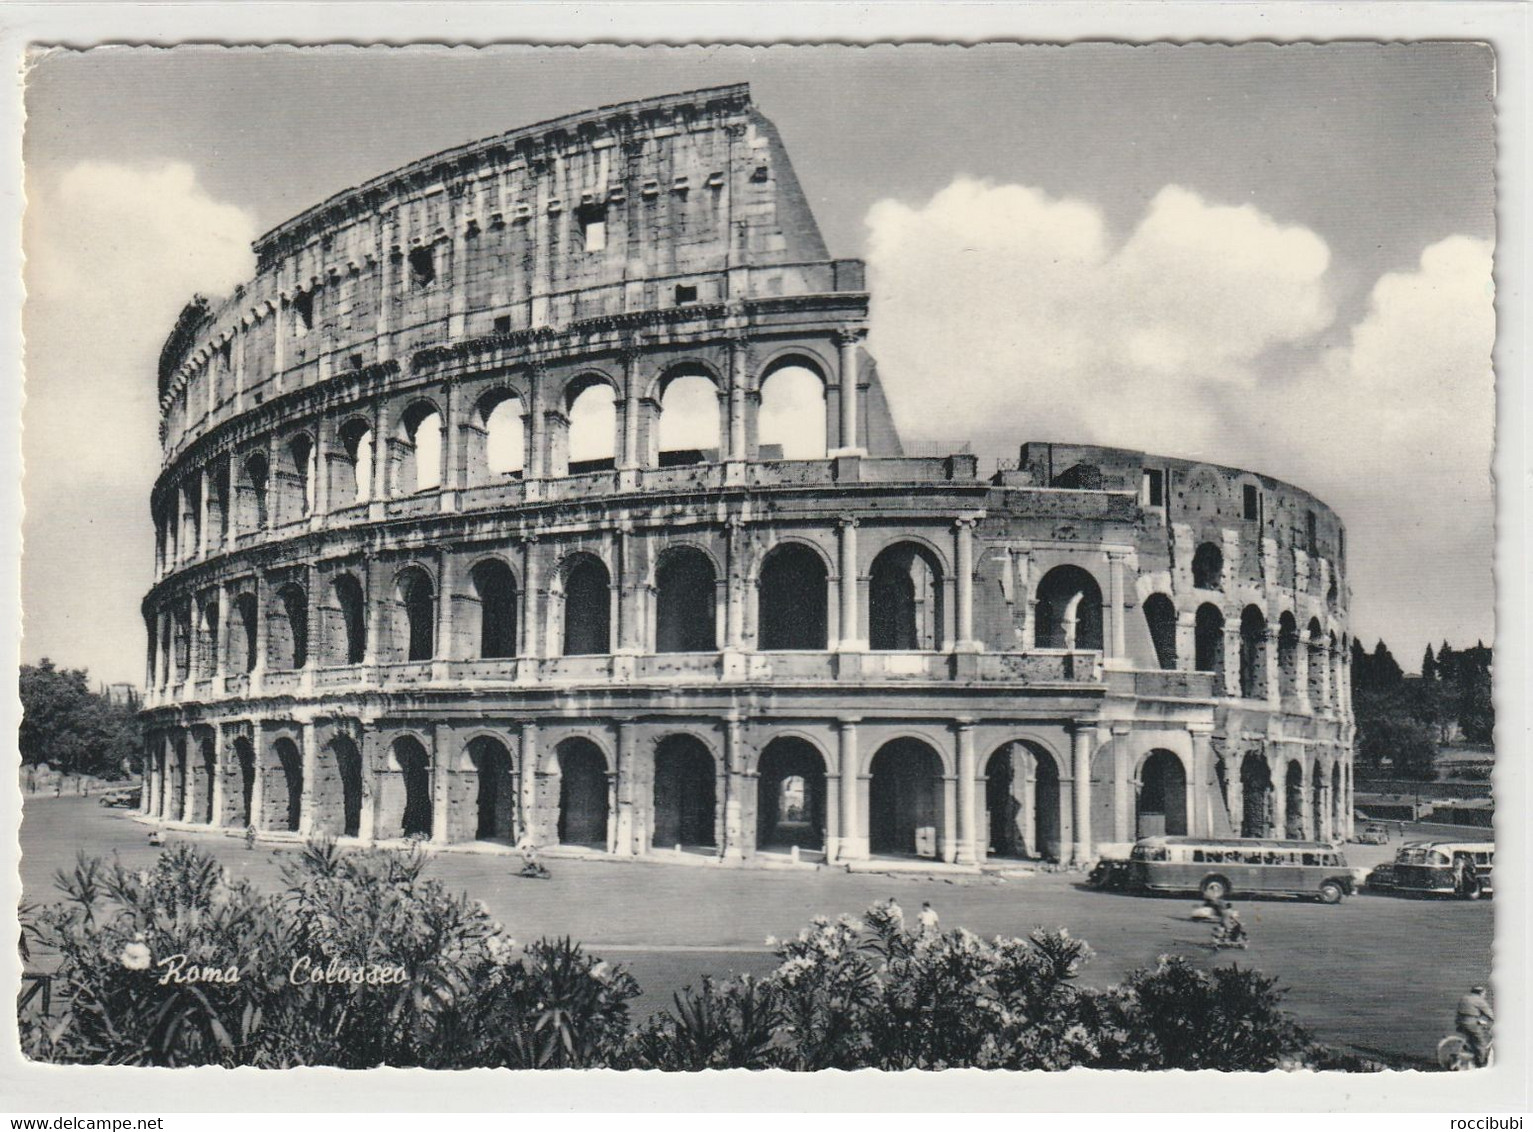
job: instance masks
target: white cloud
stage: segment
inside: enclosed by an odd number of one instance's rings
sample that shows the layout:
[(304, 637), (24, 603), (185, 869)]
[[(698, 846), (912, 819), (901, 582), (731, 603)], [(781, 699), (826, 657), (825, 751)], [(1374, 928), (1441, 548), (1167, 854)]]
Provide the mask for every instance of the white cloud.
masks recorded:
[(1163, 187), (1133, 231), (1115, 245), (1098, 210), (1080, 201), (1052, 199), (1035, 188), (958, 180), (920, 207), (882, 201), (868, 213), (874, 351), (904, 434), (917, 440), (976, 440), (982, 450), (1013, 452), (1023, 440), (1072, 440), (1138, 448), (1251, 468), (1309, 488), (1339, 511), (1349, 526), (1353, 584), (1363, 630), (1406, 642), (1490, 623), (1491, 498), (1488, 479), (1493, 425), (1491, 246), (1459, 235), (1428, 246), (1415, 269), (1378, 278), (1364, 314), (1348, 332), (1321, 336), (1334, 322), (1327, 243), (1313, 231), (1279, 224), (1253, 206), (1220, 207), (1179, 186)]

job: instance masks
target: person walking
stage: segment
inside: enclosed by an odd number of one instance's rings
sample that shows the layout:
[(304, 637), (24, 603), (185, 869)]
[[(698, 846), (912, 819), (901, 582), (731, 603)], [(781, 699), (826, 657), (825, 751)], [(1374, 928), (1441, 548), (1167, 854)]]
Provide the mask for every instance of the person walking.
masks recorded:
[(918, 923), (922, 934), (937, 934), (939, 927), (939, 919), (938, 915), (929, 902), (923, 902), (921, 910), (918, 916)]

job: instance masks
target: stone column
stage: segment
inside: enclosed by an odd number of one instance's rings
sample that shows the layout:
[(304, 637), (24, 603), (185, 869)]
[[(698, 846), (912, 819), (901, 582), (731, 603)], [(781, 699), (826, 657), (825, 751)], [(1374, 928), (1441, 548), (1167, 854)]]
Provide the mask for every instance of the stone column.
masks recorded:
[(1077, 720), (1072, 726), (1072, 760), (1073, 844), (1071, 853), (1072, 863), (1081, 864), (1091, 859), (1093, 852), (1093, 842), (1091, 832), (1091, 762), (1095, 724)]
[(1278, 653), (1279, 649), (1279, 631), (1269, 623), (1263, 632), (1263, 651), (1262, 658), (1265, 686), (1265, 698), (1268, 708), (1275, 711), (1281, 708), (1281, 688)]
[(1232, 625), (1227, 619), (1224, 630), (1224, 694), (1229, 697), (1237, 697), (1241, 695), (1240, 675), (1241, 671), (1241, 636), (1238, 620)]
[(1281, 838), (1286, 837), (1287, 823), (1287, 757), (1281, 753), (1277, 757), (1277, 769), (1273, 768), (1269, 758), (1269, 773), (1272, 783), (1272, 798), (1273, 828), (1266, 832), (1268, 836)]
[(311, 526), (322, 525), (323, 517), (330, 512), (330, 483), (331, 475), (328, 439), (331, 434), (332, 420), (327, 416), (321, 416), (315, 427), (312, 461), (313, 498), (314, 502), (311, 512)]
[(152, 816), (156, 814), (157, 796), (158, 761), (156, 755), (159, 739), (157, 733), (150, 733), (145, 739), (142, 772), (141, 797), (139, 812), (146, 816)]
[(364, 585), (366, 602), (365, 613), (367, 624), (364, 643), (363, 665), (371, 669), (383, 661), (382, 639), (387, 597), (384, 589), (385, 569), (383, 563), (373, 557), (365, 561)]
[(960, 719), (955, 722), (957, 740), (958, 770), (957, 794), (958, 816), (956, 863), (966, 865), (977, 863), (983, 856), (977, 801), (977, 759), (974, 742), (973, 720)]
[(431, 744), (430, 756), (431, 766), (432, 805), (433, 809), (431, 844), (450, 844), (449, 812), (450, 802), (452, 729), (447, 725), (438, 723), (430, 726)]
[(852, 516), (842, 516), (839, 521), (839, 578), (840, 638), (836, 651), (847, 652), (866, 652), (866, 646), (859, 638), (857, 533), (858, 519)]
[(1306, 638), (1301, 632), (1295, 650), (1295, 673), (1294, 677), (1295, 695), (1298, 702), (1298, 710), (1305, 715), (1313, 712), (1313, 706), (1310, 702), (1308, 691), (1309, 677), (1309, 646)]
[(214, 765), (212, 773), (212, 781), (209, 786), (211, 818), (209, 824), (216, 829), (226, 826), (225, 811), (227, 804), (228, 746), (222, 728), (214, 731)]
[(739, 337), (729, 339), (728, 441), (728, 461), (743, 462), (748, 458), (748, 444), (746, 422), (746, 399), (750, 378), (748, 367), (748, 340)]
[[(535, 535), (523, 539), (522, 601), (519, 652), (521, 656), (533, 660), (541, 655), (540, 648), (538, 586), (539, 588), (537, 551), (538, 539)], [(536, 671), (536, 663), (529, 666), (529, 671)]]
[(446, 386), (441, 442), (440, 509), (445, 512), (457, 510), (458, 496), (464, 487), (463, 423), (460, 419), (462, 414), (461, 391), (457, 381), (450, 381)]
[(529, 450), (525, 453), (526, 479), (531, 480), (540, 480), (548, 474), (547, 434), (543, 393), (543, 371), (535, 365), (529, 373), (529, 390), (530, 402), (528, 410), (531, 432)]
[(1319, 780), (1319, 828), (1314, 831), (1317, 839), (1325, 841), (1333, 840), (1332, 786), (1329, 773), (1322, 773)]
[(636, 752), (634, 735), (635, 721), (631, 719), (619, 719), (616, 730), (616, 764), (617, 768), (614, 854), (621, 856), (630, 856), (644, 852), (647, 847), (641, 843), (641, 831), (634, 810), (634, 760)]
[(229, 645), (229, 627), (232, 603), (230, 592), (230, 583), (225, 582), (219, 584), (216, 589), (217, 609), (217, 637), (214, 650), (213, 669), (214, 695), (221, 695), (225, 692), (224, 681), (227, 674)]
[(859, 818), (859, 793), (860, 777), (858, 763), (857, 725), (861, 717), (845, 717), (837, 720), (839, 735), (838, 766), (840, 782), (840, 835), (837, 860), (844, 861), (865, 859), (868, 855), (868, 840)]
[(1109, 577), (1109, 602), (1111, 606), (1111, 620), (1109, 625), (1111, 657), (1122, 658), (1126, 656), (1125, 596), (1124, 571), (1125, 554), (1117, 551), (1108, 551)]
[(315, 831), (314, 815), (316, 794), (315, 787), (318, 765), (318, 751), (315, 725), (313, 719), (306, 719), (301, 724), (302, 781), (300, 803), (299, 834), (305, 837), (311, 836)]
[(865, 454), (866, 450), (858, 444), (858, 367), (857, 350), (861, 335), (861, 330), (847, 327), (837, 332), (835, 339), (839, 352), (840, 441), (836, 454), (844, 455)]
[(453, 557), (450, 550), (442, 549), (439, 559), (439, 582), (438, 593), (436, 645), (434, 652), (433, 680), (448, 679), (450, 662), (455, 658), (454, 619), (454, 595), (456, 583)]
[[(957, 638), (956, 651), (967, 652), (980, 651), (980, 644), (973, 638), (973, 579), (974, 571), (973, 534), (978, 517), (966, 516), (958, 518), (955, 525), (956, 537)], [(1033, 616), (1030, 609), (1029, 620)]]
[(199, 558), (207, 558), (210, 539), (210, 496), (212, 489), (212, 479), (209, 465), (199, 475), (199, 494), (198, 543), (197, 554)]
[(937, 848), (939, 857), (943, 862), (951, 864), (956, 863), (959, 842), (962, 834), (955, 832), (959, 820), (957, 816), (957, 776), (944, 774), (941, 778), (942, 822), (942, 834)]
[(254, 595), (256, 606), (256, 650), (255, 664), (249, 675), (249, 694), (256, 694), (260, 689), (267, 666), (268, 650), (268, 628), (269, 612), (267, 608), (268, 595), (265, 576), (259, 570), (254, 577)]
[(744, 539), (743, 523), (739, 516), (733, 515), (726, 520), (727, 570), (727, 607), (725, 649), (738, 651), (744, 647), (744, 616), (746, 600), (745, 584), (745, 573), (742, 544)]
[(537, 799), (538, 743), (538, 725), (536, 720), (528, 719), (520, 722), (519, 781), (520, 836), (531, 839), (535, 844), (542, 844)]
[(381, 397), (373, 406), (371, 483), (369, 489), (370, 516), (380, 517), (388, 492), (388, 469), (391, 447), (386, 432), (387, 418), (384, 401)]
[(725, 748), (726, 786), (722, 846), (722, 855), (725, 861), (741, 862), (753, 846), (753, 838), (747, 838), (744, 827), (742, 796), (745, 787), (743, 721), (739, 716), (732, 714), (726, 717)]
[(252, 750), (253, 778), (248, 826), (263, 831), (266, 827), (264, 816), (264, 788), (266, 768), (265, 762), (264, 737), (259, 726), (253, 726), (250, 737)]
[(635, 473), (639, 466), (639, 453), (640, 359), (642, 355), (638, 349), (623, 349), (619, 355), (623, 368), (622, 421), (623, 435), (619, 471)]
[(1332, 669), (1330, 651), (1326, 645), (1322, 644), (1315, 650), (1316, 654), (1315, 661), (1320, 667), (1321, 697), (1320, 710), (1328, 714), (1334, 713), (1335, 706), (1332, 695)]
[(1138, 792), (1141, 782), (1138, 776), (1130, 774), (1130, 761), (1127, 756), (1125, 740), (1129, 732), (1128, 726), (1114, 725), (1108, 733), (1112, 740), (1113, 808), (1114, 827), (1112, 840), (1120, 843), (1137, 839), (1136, 821)]

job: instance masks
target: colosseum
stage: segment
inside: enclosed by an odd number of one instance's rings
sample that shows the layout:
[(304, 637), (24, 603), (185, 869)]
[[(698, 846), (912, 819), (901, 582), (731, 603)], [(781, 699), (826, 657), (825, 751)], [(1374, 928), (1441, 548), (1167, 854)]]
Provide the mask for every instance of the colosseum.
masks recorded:
[(862, 262), (831, 258), (777, 131), (739, 84), (583, 112), (443, 152), (335, 196), (260, 237), (254, 277), (223, 300), (192, 299), (163, 345), (158, 372), (163, 462), (150, 502), (157, 535), (155, 582), (142, 605), (148, 634), (146, 817), (169, 824), (291, 837), (537, 845), (618, 856), (693, 854), (722, 864), (920, 858), (971, 868), (1000, 857), (1080, 863), (1144, 834), (1344, 838), (1351, 824), (1352, 753), (1344, 528), (1328, 507), (1302, 490), (1255, 473), (1121, 449), (1032, 441), (991, 475), (968, 450), (907, 452), (864, 341), (870, 307)]

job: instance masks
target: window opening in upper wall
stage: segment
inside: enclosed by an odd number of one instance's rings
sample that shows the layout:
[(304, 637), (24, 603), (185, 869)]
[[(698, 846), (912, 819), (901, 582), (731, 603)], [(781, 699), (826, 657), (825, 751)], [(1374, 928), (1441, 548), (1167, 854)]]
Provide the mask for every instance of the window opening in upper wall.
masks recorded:
[(408, 257), (411, 275), (411, 280), (414, 285), (422, 287), (430, 285), (436, 279), (436, 273), (434, 261), (434, 250), (430, 247), (419, 247), (411, 250)]
[(312, 291), (304, 291), (295, 295), (292, 304), (296, 317), (294, 327), (296, 332), (300, 337), (313, 329), (313, 308), (314, 296)]
[(698, 298), (698, 288), (694, 285), (676, 284), (675, 289), (675, 305), (682, 305), (696, 302)]
[(597, 203), (580, 207), (575, 214), (582, 234), (585, 252), (595, 252), (604, 250), (606, 246), (606, 204)]
[(1311, 510), (1306, 512), (1306, 541), (1307, 553), (1312, 557), (1317, 554), (1318, 535), (1317, 524), (1317, 514)]
[(1161, 507), (1165, 506), (1164, 483), (1164, 472), (1159, 469), (1144, 469), (1142, 497), (1144, 506), (1153, 507)]
[(1260, 520), (1260, 493), (1256, 485), (1246, 484), (1243, 488), (1243, 516), (1245, 520)]

